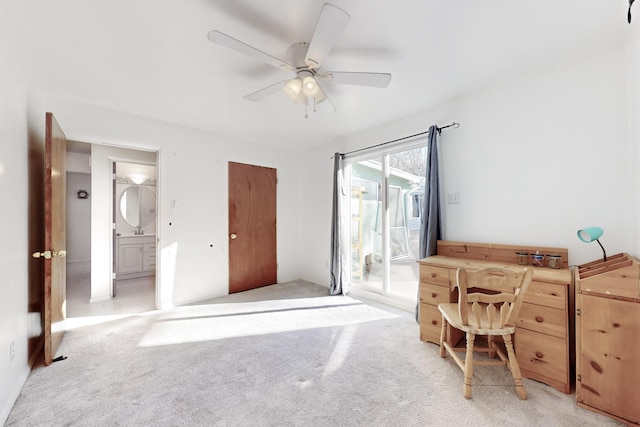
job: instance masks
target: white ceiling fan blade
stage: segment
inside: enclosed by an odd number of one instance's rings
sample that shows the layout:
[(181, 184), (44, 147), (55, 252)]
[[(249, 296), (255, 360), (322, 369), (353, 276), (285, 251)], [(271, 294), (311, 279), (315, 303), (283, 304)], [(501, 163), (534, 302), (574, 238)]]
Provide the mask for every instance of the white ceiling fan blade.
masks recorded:
[(215, 43), (235, 51), (259, 60), (280, 69), (291, 71), (293, 68), (290, 64), (280, 59), (270, 55), (256, 48), (236, 39), (216, 30), (212, 30), (208, 34), (207, 38), (211, 41)]
[(243, 98), (252, 101), (258, 101), (268, 96), (281, 91), (283, 87), (287, 84), (289, 80), (285, 80), (269, 86), (247, 95)]
[(354, 72), (331, 72), (322, 73), (321, 77), (327, 81), (332, 83), (358, 85), (364, 86), (384, 88), (388, 86), (391, 80), (391, 74), (387, 73)]
[(346, 12), (338, 7), (329, 3), (325, 3), (323, 7), (308, 49), (305, 59), (305, 63), (312, 68), (318, 68), (325, 57), (333, 47), (338, 38), (346, 26), (350, 19), (350, 15)]

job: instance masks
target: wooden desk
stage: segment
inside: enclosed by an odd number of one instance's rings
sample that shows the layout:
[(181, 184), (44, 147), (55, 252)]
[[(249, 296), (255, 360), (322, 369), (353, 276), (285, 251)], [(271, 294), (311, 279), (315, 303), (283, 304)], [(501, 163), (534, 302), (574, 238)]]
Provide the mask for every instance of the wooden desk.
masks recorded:
[[(523, 377), (537, 380), (566, 393), (571, 392), (571, 369), (574, 351), (573, 340), (573, 271), (567, 268), (555, 269), (527, 266), (533, 270), (533, 279), (526, 294), (517, 322), (514, 340), (516, 355)], [(493, 266), (508, 267), (523, 267), (512, 263), (468, 259), (437, 255), (419, 261), (420, 267), (420, 338), (424, 341), (439, 343), (441, 324), (441, 315), (437, 307), (440, 302), (457, 302), (456, 273), (458, 268), (476, 270)], [(460, 330), (452, 329), (448, 335), (452, 338), (450, 344), (455, 345), (464, 336)]]

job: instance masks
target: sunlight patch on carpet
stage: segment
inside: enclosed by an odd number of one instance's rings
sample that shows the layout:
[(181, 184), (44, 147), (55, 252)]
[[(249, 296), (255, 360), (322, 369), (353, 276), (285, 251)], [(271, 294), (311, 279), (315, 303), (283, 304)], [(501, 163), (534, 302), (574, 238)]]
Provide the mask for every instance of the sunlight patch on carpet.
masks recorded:
[(68, 318), (63, 321), (65, 322), (58, 322), (57, 327), (52, 325), (52, 332), (62, 331), (66, 330), (67, 331), (94, 325), (110, 322), (137, 315), (138, 314), (120, 314), (116, 315), (108, 315), (96, 316), (78, 317)]
[(146, 347), (215, 340), (278, 333), (308, 329), (342, 326), (399, 317), (395, 314), (370, 306), (347, 296), (328, 296), (324, 297), (275, 300), (252, 302), (202, 305), (179, 307), (155, 320), (138, 345)]

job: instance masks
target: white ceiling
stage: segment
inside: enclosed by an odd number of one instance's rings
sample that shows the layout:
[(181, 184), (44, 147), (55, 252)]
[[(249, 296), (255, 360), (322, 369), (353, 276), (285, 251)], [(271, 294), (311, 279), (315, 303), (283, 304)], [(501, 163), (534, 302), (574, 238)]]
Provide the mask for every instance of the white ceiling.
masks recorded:
[(149, 118), (293, 149), (303, 149), (365, 130), (416, 113), (469, 92), (569, 57), (584, 54), (625, 38), (628, 0), (539, 0), (535, 1), (481, 0), (399, 0), (393, 1), (331, 0), (351, 15), (351, 20), (324, 62), (323, 70), (383, 72), (393, 73), (388, 89), (341, 85), (324, 85), (337, 110), (328, 116), (317, 112), (304, 119), (304, 107), (293, 103), (280, 92), (258, 102), (244, 101), (243, 96), (294, 75), (281, 71), (206, 40), (209, 30), (216, 29), (282, 59), (291, 43), (310, 40), (323, 3), (317, 0), (48, 0), (0, 0), (0, 11), (21, 53), (47, 96), (85, 103)]

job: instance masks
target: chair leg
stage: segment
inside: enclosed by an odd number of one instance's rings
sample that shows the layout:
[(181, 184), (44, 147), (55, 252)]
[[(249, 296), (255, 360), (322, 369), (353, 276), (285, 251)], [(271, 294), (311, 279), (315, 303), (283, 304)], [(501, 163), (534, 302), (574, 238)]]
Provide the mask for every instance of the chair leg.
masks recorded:
[(466, 355), (464, 367), (464, 379), (463, 392), (465, 398), (470, 399), (472, 395), (472, 380), (474, 367), (473, 366), (473, 353), (475, 337), (475, 334), (468, 332), (466, 334)]
[[(487, 337), (488, 344), (488, 348), (493, 349), (495, 349), (496, 344), (495, 343), (493, 340), (493, 336), (489, 335)], [(497, 356), (497, 354), (495, 350), (491, 350), (488, 352), (488, 356), (492, 358), (496, 358)]]
[(447, 337), (447, 332), (446, 334), (448, 322), (444, 316), (442, 316), (442, 325), (440, 337), (440, 348), (439, 353), (440, 357), (444, 358), (446, 355), (446, 348), (445, 348), (443, 343), (446, 341)]
[(513, 347), (511, 335), (506, 333), (503, 337), (508, 355), (509, 363), (509, 367), (512, 374), (514, 378), (517, 396), (523, 400), (527, 400), (527, 394), (522, 381), (521, 374), (517, 360), (515, 354)]

